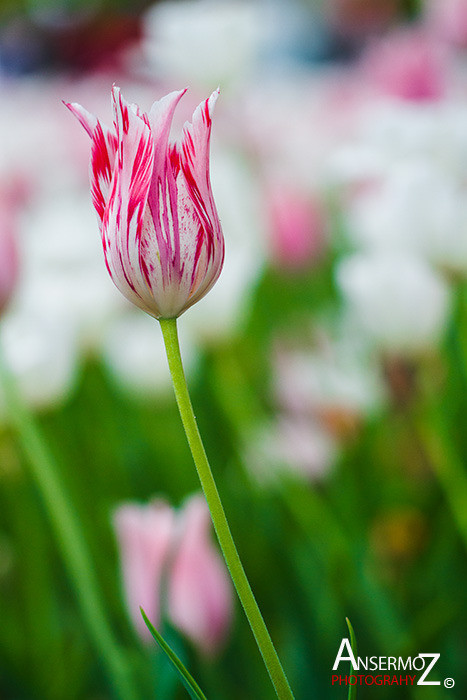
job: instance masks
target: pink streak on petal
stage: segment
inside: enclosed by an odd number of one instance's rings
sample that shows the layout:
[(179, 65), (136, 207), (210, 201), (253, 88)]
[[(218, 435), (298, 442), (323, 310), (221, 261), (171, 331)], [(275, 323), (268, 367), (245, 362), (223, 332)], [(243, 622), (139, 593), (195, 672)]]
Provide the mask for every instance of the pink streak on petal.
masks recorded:
[(190, 638), (205, 655), (214, 655), (225, 640), (231, 624), (233, 602), (232, 589), (224, 562), (210, 539), (211, 527), (210, 515), (204, 498), (200, 495), (196, 495), (188, 500), (183, 511), (182, 531), (178, 548), (174, 557), (169, 579), (168, 597), (169, 615), (176, 626)]
[[(219, 93), (218, 89), (206, 100), (198, 106), (193, 115), (192, 123), (185, 123), (182, 141), (179, 147), (181, 172), (186, 184), (186, 190), (194, 206), (200, 221), (200, 225), (196, 239), (192, 244), (193, 251), (190, 302), (186, 308), (197, 301), (213, 286), (221, 271), (224, 258), (224, 241), (217, 211), (215, 205), (210, 182), (209, 161), (209, 151), (213, 109)], [(204, 278), (199, 265), (205, 266)], [(202, 287), (198, 286), (203, 278)]]
[(149, 114), (150, 122), (155, 144), (153, 177), (148, 202), (154, 223), (155, 243), (159, 252), (162, 278), (157, 284), (165, 289), (172, 283), (177, 281), (173, 279), (176, 272), (180, 267), (180, 247), (176, 201), (177, 195), (174, 172), (172, 167), (173, 157), (173, 147), (169, 145), (169, 137), (175, 108), (186, 90), (171, 93), (153, 104)]
[(78, 119), (92, 139), (91, 162), (91, 191), (94, 206), (98, 215), (99, 225), (101, 226), (108, 200), (111, 181), (115, 160), (117, 145), (116, 134), (103, 124), (93, 115), (76, 103), (64, 103)]
[(102, 229), (105, 255), (110, 273), (115, 284), (128, 299), (152, 315), (157, 315), (158, 311), (141, 266), (140, 253), (140, 243), (145, 211), (152, 174), (153, 164), (153, 141), (150, 129), (142, 118), (135, 114), (132, 108), (123, 99), (118, 88), (114, 88), (113, 93), (118, 143), (116, 160), (108, 206), (105, 212)]
[(175, 529), (175, 516), (169, 505), (162, 501), (156, 501), (148, 505), (141, 505), (133, 503), (124, 504), (115, 510), (113, 517), (113, 521), (119, 547), (124, 589), (130, 616), (138, 633), (144, 641), (150, 642), (152, 638), (142, 618), (139, 607), (142, 607), (150, 620), (156, 627), (160, 624), (160, 602), (164, 571), (166, 567)]

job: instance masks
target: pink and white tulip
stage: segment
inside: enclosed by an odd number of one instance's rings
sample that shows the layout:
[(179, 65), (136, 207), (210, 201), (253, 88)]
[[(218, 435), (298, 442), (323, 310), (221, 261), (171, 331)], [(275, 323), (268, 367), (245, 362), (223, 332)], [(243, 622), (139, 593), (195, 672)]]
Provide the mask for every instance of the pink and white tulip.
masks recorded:
[(151, 636), (140, 613), (140, 605), (156, 627), (160, 624), (160, 597), (163, 575), (172, 544), (175, 524), (174, 512), (166, 502), (157, 500), (147, 505), (128, 503), (121, 506), (115, 511), (113, 520), (120, 552), (123, 580), (130, 616), (139, 635), (146, 641), (151, 641)]
[(326, 233), (326, 223), (323, 209), (315, 196), (282, 182), (272, 182), (268, 187), (266, 193), (266, 204), (268, 211), (270, 223), (269, 228), (269, 247), (271, 257), (275, 265), (285, 270), (292, 271), (303, 269), (317, 259), (323, 251)]
[(140, 614), (140, 606), (144, 609), (152, 623), (158, 628), (164, 615), (207, 656), (212, 656), (220, 649), (230, 628), (233, 603), (232, 589), (226, 567), (222, 558), (210, 539), (211, 525), (209, 510), (203, 497), (197, 494), (188, 499), (179, 514), (164, 501), (157, 500), (147, 505), (129, 503), (121, 505), (114, 513), (114, 522), (120, 553), (124, 588), (130, 615), (136, 630), (144, 641), (150, 641), (151, 637)]
[(0, 313), (2, 313), (10, 299), (17, 282), (19, 267), (19, 254), (17, 240), (17, 235), (19, 206), (23, 195), (21, 191), (21, 183), (18, 181), (0, 192)]
[(203, 496), (196, 494), (187, 501), (182, 514), (180, 540), (172, 564), (168, 589), (168, 599), (169, 615), (174, 624), (191, 639), (206, 656), (213, 656), (224, 641), (231, 622), (232, 612), (232, 589), (225, 565), (217, 550), (213, 546), (210, 539), (211, 531), (211, 521), (210, 514)]
[(182, 138), (177, 142), (170, 142), (169, 137), (174, 111), (185, 90), (173, 92), (154, 103), (149, 113), (125, 101), (118, 87), (112, 89), (114, 120), (110, 129), (77, 103), (65, 104), (79, 120), (91, 138), (91, 187), (93, 203), (98, 215), (106, 265), (113, 282), (126, 298), (155, 318), (176, 318), (205, 295), (215, 283), (221, 271), (224, 257), (224, 240), (211, 188), (209, 170), (209, 149), (213, 109), (218, 95), (217, 90), (194, 111), (192, 123), (185, 123)]
[(432, 35), (418, 28), (403, 28), (389, 33), (385, 36), (372, 42), (362, 57), (362, 67), (375, 89), (389, 96), (414, 101), (438, 100), (443, 96), (447, 88), (448, 64), (448, 57), (444, 48)]

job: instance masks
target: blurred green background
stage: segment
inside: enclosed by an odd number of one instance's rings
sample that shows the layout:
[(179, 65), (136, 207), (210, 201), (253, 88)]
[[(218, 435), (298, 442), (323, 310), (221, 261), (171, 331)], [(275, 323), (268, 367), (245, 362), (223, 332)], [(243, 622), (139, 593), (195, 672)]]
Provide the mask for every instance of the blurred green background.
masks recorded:
[[(89, 144), (59, 101), (75, 99), (110, 122), (109, 95), (112, 82), (121, 83), (128, 100), (149, 104), (171, 90), (190, 84), (186, 115), (221, 82), (221, 97), (213, 128), (213, 185), (226, 239), (225, 281), (178, 321), (193, 404), (238, 550), (297, 698), (346, 699), (347, 687), (331, 685), (332, 667), (350, 617), (361, 657), (441, 654), (432, 676), (440, 686), (358, 688), (358, 699), (459, 700), (467, 696), (466, 646), (467, 512), (466, 432), (467, 346), (467, 95), (466, 86), (467, 9), (459, 0), (455, 24), (435, 7), (412, 2), (254, 3), (179, 3), (3, 2), (0, 32), (0, 226), (17, 240), (20, 272), (2, 321), (2, 352), (28, 412), (57, 466), (60, 482), (80, 522), (112, 631), (128, 664), (138, 699), (169, 700), (188, 696), (161, 651), (137, 638), (128, 616), (111, 513), (121, 503), (161, 496), (176, 508), (199, 487), (170, 387), (157, 324), (122, 302), (106, 277), (86, 179)], [(12, 700), (101, 700), (115, 698), (112, 684), (87, 627), (48, 508), (6, 397), (0, 398), (0, 699)], [(211, 700), (273, 698), (273, 691), (239, 604), (220, 654), (209, 660), (165, 618), (161, 630)], [(398, 31), (423, 35), (425, 43), (397, 44)], [(393, 59), (384, 49), (395, 35)], [(448, 676), (456, 681), (452, 690), (442, 686)]]

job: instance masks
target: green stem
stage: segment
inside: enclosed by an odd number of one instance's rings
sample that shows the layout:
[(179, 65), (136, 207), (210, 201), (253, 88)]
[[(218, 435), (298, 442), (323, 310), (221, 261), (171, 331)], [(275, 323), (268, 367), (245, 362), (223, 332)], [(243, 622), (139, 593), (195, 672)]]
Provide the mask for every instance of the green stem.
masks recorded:
[(278, 698), (282, 700), (293, 700), (293, 695), (272, 641), (250, 586), (236, 548), (205, 451), (196, 421), (188, 391), (180, 353), (176, 319), (160, 319), (174, 390), (182, 421), (198, 474), (210, 511), (216, 533), (234, 584), (274, 687)]
[(95, 647), (104, 662), (108, 675), (114, 686), (116, 696), (123, 700), (134, 700), (136, 696), (130, 680), (126, 661), (123, 654), (115, 640), (106, 616), (104, 603), (102, 602), (90, 555), (81, 529), (79, 519), (61, 482), (58, 468), (38, 427), (19, 394), (14, 380), (7, 368), (0, 351), (0, 378), (4, 392), (10, 421), (18, 436), (32, 473), (46, 507), (60, 549), (86, 625)]

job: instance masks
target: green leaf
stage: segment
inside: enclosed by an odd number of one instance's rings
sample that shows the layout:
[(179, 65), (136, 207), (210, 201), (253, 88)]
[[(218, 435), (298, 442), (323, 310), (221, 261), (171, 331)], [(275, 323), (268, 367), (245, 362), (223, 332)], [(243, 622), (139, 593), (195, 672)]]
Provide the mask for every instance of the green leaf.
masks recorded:
[(147, 617), (143, 609), (140, 606), (140, 610), (145, 623), (154, 639), (158, 643), (181, 676), (181, 679), (190, 696), (195, 700), (208, 700), (201, 690), (196, 682), (180, 660), (160, 634), (154, 627)]
[[(357, 647), (355, 634), (352, 626), (349, 619), (347, 617), (346, 622), (349, 630), (351, 646), (354, 657), (357, 658)], [(348, 700), (356, 700), (357, 694), (357, 690), (356, 685), (350, 685), (348, 693)], [(351, 662), (350, 667), (350, 675), (353, 675), (354, 670)]]

